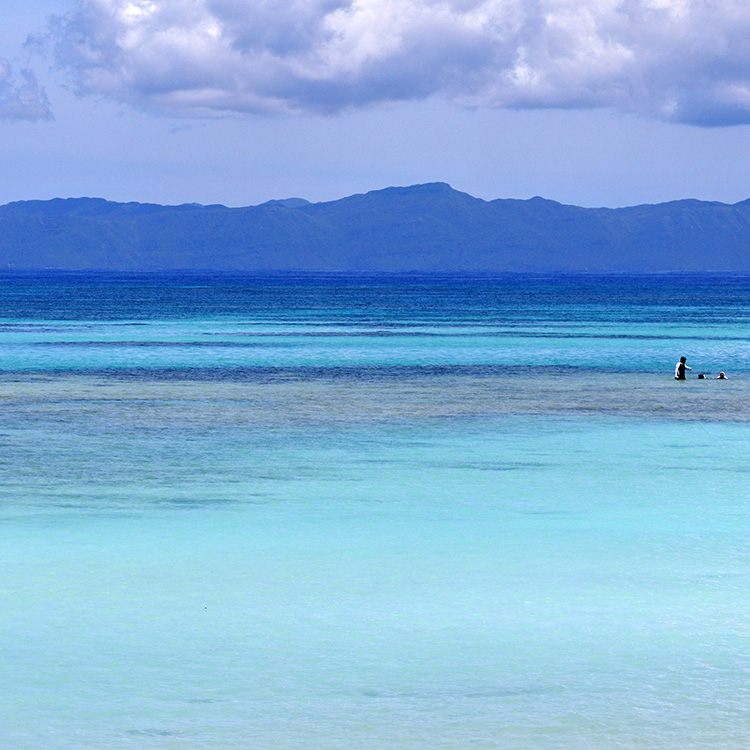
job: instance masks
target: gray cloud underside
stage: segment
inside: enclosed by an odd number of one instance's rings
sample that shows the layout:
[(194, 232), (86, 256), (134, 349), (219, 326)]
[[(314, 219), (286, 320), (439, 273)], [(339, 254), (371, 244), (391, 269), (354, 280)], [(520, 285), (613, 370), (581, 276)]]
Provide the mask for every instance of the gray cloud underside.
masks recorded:
[(104, 96), (133, 105), (188, 116), (258, 113), (331, 113), (370, 104), (440, 97), (466, 106), (518, 108), (607, 108), (702, 126), (750, 123), (750, 7), (742, 0), (412, 0), (79, 0), (75, 10), (52, 19), (48, 36), (58, 65), (67, 71), (78, 93)]
[(34, 75), (30, 70), (23, 70), (17, 75), (13, 70), (9, 62), (5, 58), (0, 58), (0, 119), (19, 120), (29, 120), (33, 121), (53, 118), (44, 90), (40, 88)]

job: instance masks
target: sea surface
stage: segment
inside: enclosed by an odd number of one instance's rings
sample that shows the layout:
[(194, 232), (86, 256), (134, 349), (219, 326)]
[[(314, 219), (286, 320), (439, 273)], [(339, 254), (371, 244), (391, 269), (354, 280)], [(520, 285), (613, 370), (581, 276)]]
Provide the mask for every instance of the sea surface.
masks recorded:
[[(726, 275), (567, 276), (136, 275), (0, 273), (0, 692), (0, 747), (18, 750), (597, 750), (732, 749), (750, 747), (750, 277)], [(673, 380), (674, 364), (683, 354), (692, 368), (685, 382)]]

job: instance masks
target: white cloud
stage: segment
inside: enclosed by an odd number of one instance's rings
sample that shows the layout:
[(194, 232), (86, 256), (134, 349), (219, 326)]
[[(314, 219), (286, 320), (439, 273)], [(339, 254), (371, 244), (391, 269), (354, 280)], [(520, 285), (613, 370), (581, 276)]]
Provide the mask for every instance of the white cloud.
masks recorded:
[(5, 58), (0, 58), (0, 119), (21, 120), (30, 120), (51, 119), (52, 116), (44, 90), (40, 88), (33, 73), (29, 70), (21, 70), (18, 75), (13, 71), (9, 62)]
[(524, 108), (551, 107), (571, 108), (606, 107), (677, 121), (708, 125), (750, 122), (750, 7), (742, 0), (78, 0), (75, 10), (52, 19), (49, 35), (58, 65), (67, 70), (78, 93), (106, 96), (136, 106), (190, 116), (267, 112), (276, 113), (334, 112), (363, 105), (439, 96), (469, 106)]

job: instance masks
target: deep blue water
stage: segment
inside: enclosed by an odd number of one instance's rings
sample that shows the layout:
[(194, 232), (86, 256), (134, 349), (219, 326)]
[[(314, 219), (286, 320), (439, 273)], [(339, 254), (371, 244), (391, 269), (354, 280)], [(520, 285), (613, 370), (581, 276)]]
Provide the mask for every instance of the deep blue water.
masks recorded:
[(653, 322), (684, 317), (687, 322), (747, 322), (750, 276), (730, 274), (691, 274), (529, 275), (403, 274), (271, 273), (263, 275), (171, 273), (151, 274), (0, 272), (0, 299), (8, 317), (35, 320), (137, 320), (258, 316), (262, 318), (328, 322), (343, 316), (349, 322), (386, 324), (459, 320), (466, 323), (579, 320)]

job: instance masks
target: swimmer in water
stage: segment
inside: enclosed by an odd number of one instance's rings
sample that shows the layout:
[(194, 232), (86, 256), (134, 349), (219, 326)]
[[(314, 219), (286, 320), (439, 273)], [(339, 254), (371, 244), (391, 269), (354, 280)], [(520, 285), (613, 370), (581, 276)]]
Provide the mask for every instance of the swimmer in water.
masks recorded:
[(675, 367), (675, 374), (674, 376), (676, 380), (686, 380), (685, 370), (692, 370), (693, 369), (686, 365), (686, 357), (682, 356), (680, 360)]

